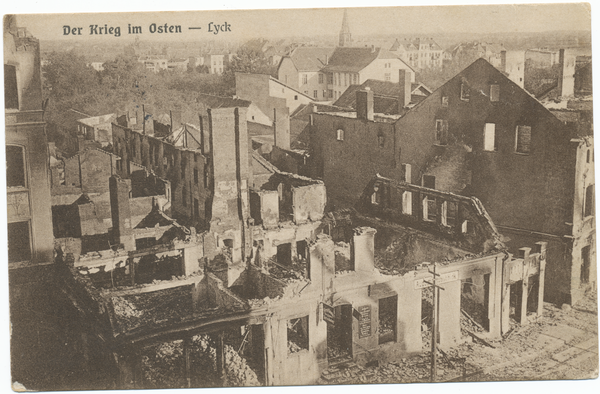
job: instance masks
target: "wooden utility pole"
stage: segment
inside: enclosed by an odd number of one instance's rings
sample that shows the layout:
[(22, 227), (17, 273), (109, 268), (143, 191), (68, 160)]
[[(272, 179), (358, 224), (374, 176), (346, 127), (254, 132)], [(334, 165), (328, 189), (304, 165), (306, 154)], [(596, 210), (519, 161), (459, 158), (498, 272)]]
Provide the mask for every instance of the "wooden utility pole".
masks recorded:
[(424, 282), (431, 285), (433, 289), (432, 316), (432, 321), (431, 325), (432, 327), (431, 350), (432, 355), (431, 362), (431, 376), (430, 381), (434, 383), (436, 378), (437, 358), (437, 342), (438, 320), (438, 310), (439, 308), (438, 303), (439, 293), (439, 289), (446, 290), (436, 284), (437, 278), (439, 275), (436, 271), (437, 264), (435, 262), (433, 265), (433, 271), (429, 271), (433, 276), (432, 282), (424, 280)]

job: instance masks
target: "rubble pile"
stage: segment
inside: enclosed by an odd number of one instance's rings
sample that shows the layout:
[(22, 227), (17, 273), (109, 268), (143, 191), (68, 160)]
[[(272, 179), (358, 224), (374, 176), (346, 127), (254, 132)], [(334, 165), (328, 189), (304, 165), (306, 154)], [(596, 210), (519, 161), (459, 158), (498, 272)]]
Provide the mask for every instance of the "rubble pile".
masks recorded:
[(462, 296), (461, 299), (461, 318), (460, 316), (461, 331), (464, 336), (468, 335), (465, 330), (473, 333), (484, 332), (484, 323), (487, 319), (486, 312), (484, 305), (478, 303), (468, 297)]
[[(429, 382), (431, 371), (431, 353), (429, 352), (410, 358), (406, 358), (376, 367), (362, 367), (353, 363), (346, 363), (331, 367), (323, 373), (318, 382), (320, 384), (330, 384), (334, 385), (341, 384), (380, 383), (398, 383)], [(439, 354), (437, 363), (438, 367), (436, 380), (440, 381), (447, 380), (460, 376), (464, 373), (464, 363), (460, 357), (457, 350), (452, 350), (447, 353), (447, 358)]]
[[(187, 387), (187, 380), (185, 376), (185, 366), (183, 350), (183, 339), (178, 341), (166, 342), (146, 349), (146, 353), (142, 357), (142, 367), (144, 379), (148, 388), (170, 388)], [(190, 359), (192, 375), (191, 381), (192, 387), (217, 387), (222, 386), (221, 378), (217, 373), (217, 361), (216, 346), (213, 340), (206, 334), (193, 336), (190, 346)], [(225, 385), (237, 387), (260, 386), (256, 373), (248, 365), (246, 360), (230, 345), (224, 345)]]
[(111, 297), (116, 325), (120, 332), (128, 332), (143, 327), (152, 327), (163, 324), (167, 322), (180, 321), (193, 313), (192, 301), (190, 296), (191, 292), (191, 285), (187, 285), (173, 288), (138, 294)]
[(185, 377), (185, 367), (183, 353), (183, 340), (167, 342), (146, 348), (141, 360), (142, 368), (142, 374), (147, 388), (180, 388), (187, 387), (187, 383)]
[(331, 324), (327, 324), (327, 357), (330, 362), (342, 360), (347, 358), (351, 358), (351, 350), (349, 347), (351, 343), (344, 344), (344, 339), (342, 333)]
[(308, 277), (308, 264), (305, 259), (293, 258), (291, 260), (291, 264), (288, 266), (284, 266), (276, 263), (277, 257), (273, 256), (267, 263), (268, 269), (269, 274), (275, 278), (282, 280), (300, 280), (304, 279)]

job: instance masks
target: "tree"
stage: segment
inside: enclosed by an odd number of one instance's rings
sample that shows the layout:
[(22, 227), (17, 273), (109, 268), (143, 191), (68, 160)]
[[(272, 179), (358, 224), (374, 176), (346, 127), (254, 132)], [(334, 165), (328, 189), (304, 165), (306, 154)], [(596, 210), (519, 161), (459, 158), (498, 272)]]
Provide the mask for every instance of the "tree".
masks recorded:
[(270, 64), (263, 52), (259, 49), (244, 45), (239, 48), (230, 62), (226, 63), (223, 75), (223, 83), (229, 90), (233, 90), (233, 95), (235, 91), (235, 73), (238, 72), (243, 73), (266, 74), (276, 76), (276, 68)]

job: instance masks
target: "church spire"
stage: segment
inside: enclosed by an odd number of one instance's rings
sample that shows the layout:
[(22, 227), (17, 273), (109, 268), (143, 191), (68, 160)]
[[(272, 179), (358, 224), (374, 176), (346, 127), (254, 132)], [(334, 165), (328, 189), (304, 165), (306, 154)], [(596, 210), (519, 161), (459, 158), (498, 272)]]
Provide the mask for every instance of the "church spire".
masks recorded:
[(350, 46), (352, 41), (351, 36), (349, 25), (348, 26), (347, 10), (345, 9), (344, 11), (342, 25), (339, 35), (339, 46), (341, 47)]

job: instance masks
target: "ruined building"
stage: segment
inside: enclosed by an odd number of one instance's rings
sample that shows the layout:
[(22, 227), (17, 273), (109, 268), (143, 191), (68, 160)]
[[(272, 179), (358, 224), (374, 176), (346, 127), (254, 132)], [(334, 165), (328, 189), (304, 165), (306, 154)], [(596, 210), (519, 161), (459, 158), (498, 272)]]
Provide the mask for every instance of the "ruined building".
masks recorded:
[[(311, 122), (310, 155), (311, 176), (324, 180), (331, 205), (336, 208), (353, 206), (360, 196), (360, 192), (377, 173), (395, 180), (403, 180), (400, 163), (410, 163), (413, 169), (409, 182), (478, 198), (487, 209), (512, 251), (541, 238), (549, 244), (546, 300), (559, 303), (576, 302), (588, 288), (595, 286), (596, 268), (594, 209), (594, 160), (591, 122), (580, 122), (569, 113), (560, 118), (485, 60), (480, 58), (412, 108), (400, 108), (396, 114), (385, 115), (374, 112), (373, 91), (357, 91), (356, 112), (326, 112), (313, 114)], [(397, 94), (402, 98), (406, 91)]]
[[(493, 339), (510, 330), (511, 319), (525, 324), (541, 313), (546, 246), (538, 243), (536, 251), (524, 247), (517, 258), (505, 253), (500, 237), (482, 205), (475, 199), (377, 177), (370, 182), (356, 211), (336, 212), (321, 221), (322, 206), (306, 211), (291, 211), (293, 220), (287, 223), (278, 200), (278, 184), (291, 176), (279, 173), (256, 192), (258, 206), (251, 202), (253, 249), (238, 275), (232, 275), (230, 243), (225, 242), (219, 252), (207, 255), (207, 234), (184, 233), (168, 242), (145, 249), (126, 250), (64, 261), (62, 281), (80, 311), (84, 329), (80, 342), (87, 370), (109, 369), (119, 388), (195, 387), (304, 384), (315, 383), (327, 366), (351, 360), (361, 364), (384, 362), (422, 352), (423, 323), (431, 329), (431, 293), (426, 282), (431, 281), (430, 262), (440, 262), (435, 269), (445, 289), (440, 296), (439, 339), (441, 346), (451, 346), (461, 341), (461, 310), (470, 314), (480, 329), (477, 335)], [(132, 231), (126, 227), (128, 198), (119, 195), (127, 184), (114, 175), (111, 181), (115, 227), (124, 246)], [(323, 185), (292, 176), (295, 205), (306, 200)], [(304, 222), (303, 240), (298, 240), (299, 222)]]

